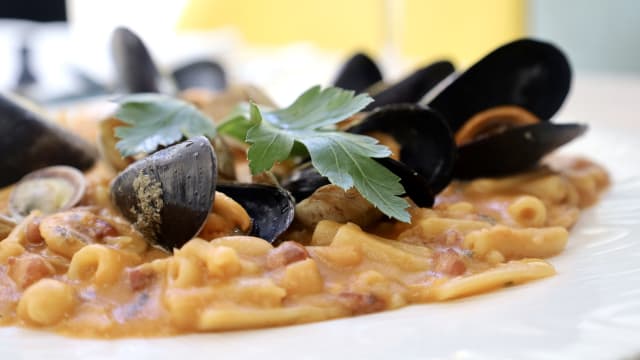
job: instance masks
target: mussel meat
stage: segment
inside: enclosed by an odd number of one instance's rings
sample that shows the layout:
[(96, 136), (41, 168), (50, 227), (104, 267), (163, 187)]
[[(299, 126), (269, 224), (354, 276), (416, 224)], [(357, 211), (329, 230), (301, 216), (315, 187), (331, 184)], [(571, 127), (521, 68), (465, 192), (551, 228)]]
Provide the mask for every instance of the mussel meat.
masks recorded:
[(0, 187), (8, 185), (17, 181), (29, 172), (51, 165), (68, 165), (83, 170), (92, 166), (97, 157), (97, 151), (89, 144), (79, 137), (46, 120), (42, 116), (4, 95), (0, 94), (0, 131), (3, 135), (0, 139), (0, 170)]
[(86, 181), (82, 172), (72, 167), (66, 166), (52, 166), (35, 171), (27, 175), (20, 180), (12, 190), (9, 201), (9, 211), (13, 218), (17, 219), (21, 219), (27, 216), (32, 210), (38, 210), (45, 214), (50, 214), (59, 211), (68, 209), (78, 204), (84, 195), (86, 187)]
[(363, 53), (356, 53), (344, 64), (333, 82), (334, 86), (349, 90), (355, 91), (357, 93), (363, 92), (373, 85), (383, 80), (382, 74), (375, 61)]
[(427, 95), (424, 101), (444, 115), (455, 134), (459, 148), (454, 173), (457, 178), (472, 178), (482, 176), (500, 176), (524, 170), (533, 166), (545, 155), (585, 132), (587, 126), (578, 124), (559, 125), (550, 123), (549, 119), (557, 112), (568, 94), (571, 80), (571, 70), (567, 59), (563, 53), (552, 44), (529, 39), (524, 39), (509, 43), (493, 51), (452, 81), (445, 87)]

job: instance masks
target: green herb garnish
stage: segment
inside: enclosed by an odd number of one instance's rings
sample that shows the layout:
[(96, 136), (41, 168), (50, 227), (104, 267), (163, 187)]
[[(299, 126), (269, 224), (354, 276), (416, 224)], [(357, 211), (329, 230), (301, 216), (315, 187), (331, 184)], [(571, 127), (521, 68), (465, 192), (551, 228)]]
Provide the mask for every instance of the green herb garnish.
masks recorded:
[[(397, 176), (373, 159), (391, 156), (390, 150), (371, 137), (338, 131), (335, 124), (350, 117), (368, 105), (372, 100), (366, 93), (354, 96), (354, 92), (333, 87), (322, 89), (316, 85), (305, 92), (287, 108), (270, 111), (262, 111), (254, 104), (242, 108), (217, 128), (219, 133), (232, 136), (250, 144), (248, 155), (249, 165), (252, 173), (257, 174), (271, 169), (275, 162), (282, 161), (294, 155), (308, 154), (314, 167), (332, 183), (346, 190), (354, 187), (370, 202), (388, 216), (407, 222), (410, 220), (407, 201), (400, 197), (405, 192)], [(170, 145), (185, 137), (204, 135), (211, 138), (217, 134), (213, 122), (191, 105), (183, 101), (166, 96), (153, 94), (142, 94), (125, 97), (119, 101), (120, 107), (115, 116), (131, 126), (116, 128), (116, 136), (122, 139), (116, 145), (123, 156), (153, 152), (160, 146)]]
[(409, 205), (401, 196), (404, 192), (399, 178), (372, 158), (383, 158), (391, 155), (390, 150), (371, 137), (347, 133), (335, 130), (334, 125), (358, 112), (373, 100), (368, 95), (362, 94), (354, 97), (354, 92), (335, 88), (322, 89), (318, 85), (306, 91), (290, 106), (283, 109), (261, 113), (257, 106), (252, 103), (250, 111), (250, 121), (253, 125), (247, 132), (246, 141), (251, 144), (248, 154), (250, 168), (253, 174), (269, 170), (275, 162), (287, 159), (296, 143), (304, 145), (309, 153), (313, 166), (332, 183), (346, 190), (354, 186), (362, 196), (387, 215), (407, 223), (411, 219), (406, 209)]
[(216, 135), (216, 129), (212, 121), (198, 110), (195, 106), (181, 100), (161, 94), (136, 94), (117, 99), (119, 106), (115, 117), (131, 126), (123, 126), (115, 128), (115, 135), (122, 140), (117, 142), (116, 147), (123, 156), (130, 156), (142, 153), (150, 154), (162, 146), (172, 145), (182, 139), (202, 135), (212, 138)]

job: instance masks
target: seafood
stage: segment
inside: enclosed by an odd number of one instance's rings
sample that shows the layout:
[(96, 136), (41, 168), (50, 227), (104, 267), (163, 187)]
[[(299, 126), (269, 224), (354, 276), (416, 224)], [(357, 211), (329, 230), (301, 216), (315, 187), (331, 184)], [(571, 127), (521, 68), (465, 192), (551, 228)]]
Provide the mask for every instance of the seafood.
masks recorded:
[(217, 175), (215, 154), (209, 140), (204, 137), (196, 137), (159, 151), (132, 164), (117, 176), (112, 183), (111, 192), (113, 202), (121, 211), (147, 239), (168, 249), (178, 248), (198, 233), (209, 213), (214, 200)]
[(444, 115), (455, 134), (459, 148), (458, 158), (454, 172), (456, 177), (463, 178), (506, 175), (532, 167), (545, 155), (585, 132), (587, 126), (578, 124), (553, 124), (548, 121), (561, 106), (570, 90), (571, 70), (565, 55), (552, 44), (525, 38), (505, 45), (493, 51), (443, 88), (427, 94), (424, 102)]
[(374, 101), (365, 108), (365, 111), (380, 107), (387, 105), (405, 103), (417, 103), (426, 94), (443, 80), (454, 73), (454, 66), (448, 61), (439, 61), (428, 65), (419, 69), (392, 85), (373, 95)]
[(0, 151), (2, 155), (0, 159), (0, 187), (14, 183), (27, 173), (50, 165), (68, 165), (83, 170), (92, 166), (98, 155), (96, 149), (79, 137), (67, 131), (47, 120), (39, 114), (4, 95), (0, 95), (0, 134), (12, 134), (8, 136), (2, 136), (0, 140)]
[(344, 64), (333, 82), (334, 86), (360, 93), (366, 90), (383, 79), (382, 74), (375, 61), (363, 53), (356, 53)]
[(227, 88), (227, 84), (226, 75), (221, 65), (215, 62), (208, 60), (198, 60), (182, 66), (172, 71), (172, 76), (179, 90), (183, 90), (191, 88), (202, 88), (214, 91), (221, 91)]
[(33, 210), (38, 210), (45, 214), (49, 214), (62, 210), (68, 209), (78, 204), (84, 195), (86, 187), (86, 181), (82, 172), (72, 167), (66, 166), (53, 166), (38, 170), (27, 175), (20, 180), (16, 185), (12, 191), (9, 203), (9, 210), (14, 219), (21, 219), (27, 216)]
[(133, 32), (129, 29), (124, 27), (119, 27), (112, 33), (111, 46), (116, 73), (119, 84), (123, 91), (130, 93), (153, 92), (160, 92), (160, 74), (147, 48), (141, 39)]
[[(389, 158), (375, 159), (381, 164), (401, 178), (401, 182), (408, 196), (418, 205), (428, 207), (432, 205), (435, 195), (447, 186), (452, 177), (454, 162), (456, 153), (452, 135), (444, 119), (436, 112), (428, 108), (412, 104), (397, 104), (379, 108), (368, 115), (358, 124), (349, 129), (349, 132), (368, 135), (385, 134), (391, 137), (396, 144), (389, 147), (399, 147), (398, 159)], [(298, 202), (308, 196), (321, 186), (328, 184), (328, 180), (319, 175), (313, 168), (306, 165), (295, 171), (283, 184), (294, 196)]]
[(241, 205), (247, 212), (252, 220), (252, 226), (249, 235), (257, 236), (270, 242), (274, 242), (289, 226), (293, 220), (294, 216), (294, 200), (289, 192), (284, 189), (279, 187), (257, 184), (227, 183), (218, 183), (216, 189), (230, 197)]
[(293, 218), (293, 200), (288, 192), (276, 187), (252, 184), (217, 183), (217, 159), (209, 139), (199, 136), (161, 150), (132, 164), (117, 176), (111, 187), (111, 191), (113, 202), (127, 219), (152, 242), (169, 250), (180, 247), (199, 232), (208, 216), (214, 203), (216, 190), (221, 191), (239, 203), (247, 212), (252, 220), (251, 234), (271, 242), (287, 229)]

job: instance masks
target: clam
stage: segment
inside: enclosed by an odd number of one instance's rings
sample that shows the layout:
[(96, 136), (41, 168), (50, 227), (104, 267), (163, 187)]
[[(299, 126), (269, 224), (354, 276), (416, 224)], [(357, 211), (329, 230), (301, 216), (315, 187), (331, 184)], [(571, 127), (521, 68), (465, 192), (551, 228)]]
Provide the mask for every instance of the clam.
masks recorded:
[[(399, 149), (396, 155), (397, 159), (391, 158), (375, 159), (381, 164), (399, 177), (407, 195), (419, 206), (428, 207), (432, 205), (436, 194), (446, 187), (451, 180), (455, 157), (455, 146), (452, 135), (444, 119), (436, 112), (431, 109), (413, 104), (398, 104), (382, 107), (372, 112), (368, 115), (357, 125), (348, 130), (353, 133), (387, 137), (392, 138), (390, 147)], [(292, 176), (283, 182), (283, 186), (293, 194), (297, 201), (301, 201), (322, 186), (328, 184), (328, 180), (320, 175), (315, 169), (306, 165), (293, 172)]]
[(398, 82), (373, 95), (374, 101), (367, 106), (364, 111), (371, 110), (375, 108), (393, 104), (410, 103), (416, 103), (422, 99), (426, 94), (443, 80), (454, 73), (454, 66), (448, 61), (438, 61), (417, 70)]
[(253, 184), (217, 184), (217, 159), (209, 139), (199, 136), (161, 150), (132, 164), (116, 177), (111, 186), (111, 194), (113, 202), (126, 218), (151, 242), (168, 250), (180, 247), (199, 232), (208, 217), (214, 201), (216, 190), (223, 192), (243, 206), (252, 219), (251, 235), (259, 236), (268, 241), (274, 241), (289, 225), (293, 217), (293, 201), (287, 192), (279, 188)]
[(3, 136), (0, 139), (0, 187), (8, 185), (17, 181), (29, 172), (51, 165), (68, 165), (83, 170), (92, 166), (97, 156), (97, 151), (89, 144), (79, 137), (67, 131), (47, 120), (38, 113), (25, 107), (6, 96), (0, 94), (0, 132)]
[(455, 134), (459, 149), (454, 174), (460, 178), (472, 178), (480, 176), (500, 176), (524, 170), (533, 166), (545, 155), (585, 132), (587, 126), (578, 124), (555, 124), (548, 122), (563, 103), (569, 91), (571, 79), (571, 70), (565, 55), (552, 44), (524, 38), (505, 45), (493, 51), (441, 89), (436, 90), (426, 96), (425, 102), (445, 116)]
[(178, 89), (183, 90), (191, 88), (198, 88), (207, 89), (213, 91), (220, 91), (225, 89), (227, 85), (226, 75), (223, 68), (218, 63), (208, 60), (198, 60), (182, 66), (176, 69), (171, 73)]
[(20, 180), (12, 190), (9, 201), (9, 211), (14, 219), (18, 219), (25, 218), (32, 210), (38, 210), (45, 214), (50, 214), (59, 211), (68, 209), (78, 204), (84, 195), (86, 187), (86, 183), (83, 173), (73, 167), (65, 166), (53, 166), (38, 170), (27, 175)]
[(334, 86), (360, 93), (366, 90), (383, 79), (381, 72), (376, 63), (364, 53), (356, 53), (344, 64), (333, 82)]
[(147, 48), (141, 39), (133, 32), (129, 29), (124, 27), (119, 27), (114, 30), (111, 40), (111, 46), (116, 75), (123, 90), (130, 93), (155, 92), (160, 92), (160, 75), (156, 66)]

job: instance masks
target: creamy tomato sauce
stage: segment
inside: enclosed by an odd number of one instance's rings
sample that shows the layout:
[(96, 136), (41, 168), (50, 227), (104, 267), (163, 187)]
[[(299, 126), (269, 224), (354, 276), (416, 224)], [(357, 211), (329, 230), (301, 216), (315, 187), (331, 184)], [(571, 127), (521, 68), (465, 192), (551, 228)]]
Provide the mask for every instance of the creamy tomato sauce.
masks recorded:
[[(371, 313), (418, 303), (458, 298), (554, 275), (553, 265), (541, 259), (562, 252), (568, 239), (568, 231), (578, 218), (581, 209), (594, 203), (608, 183), (608, 176), (602, 167), (583, 159), (562, 159), (549, 166), (516, 176), (453, 183), (439, 196), (433, 209), (410, 208), (411, 224), (381, 220), (365, 228), (323, 220), (305, 236), (288, 235), (275, 247), (263, 240), (241, 234), (245, 226), (223, 209), (214, 210), (213, 216), (226, 220), (226, 226), (207, 229), (172, 254), (148, 245), (137, 231), (111, 208), (108, 195), (108, 183), (113, 174), (101, 165), (88, 173), (89, 189), (80, 207), (50, 215), (33, 213), (18, 225), (0, 244), (0, 324), (41, 328), (73, 336), (111, 338), (134, 336), (163, 336), (191, 332), (252, 328), (292, 324)], [(0, 212), (5, 212), (10, 188), (0, 190)]]

